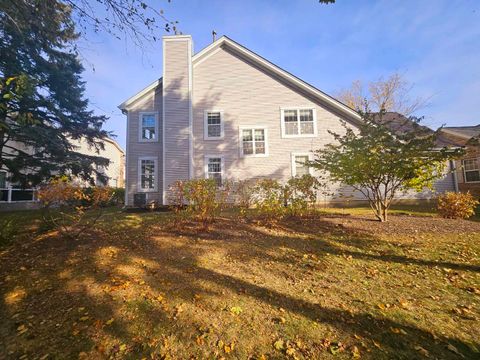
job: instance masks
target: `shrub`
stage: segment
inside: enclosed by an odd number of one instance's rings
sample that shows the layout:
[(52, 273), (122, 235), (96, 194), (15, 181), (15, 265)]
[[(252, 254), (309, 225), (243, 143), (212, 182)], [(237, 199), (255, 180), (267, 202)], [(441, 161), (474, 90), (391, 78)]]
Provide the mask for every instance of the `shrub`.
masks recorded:
[(300, 177), (292, 177), (287, 183), (284, 188), (284, 201), (288, 208), (290, 213), (295, 216), (304, 216), (312, 209), (313, 209), (317, 199), (317, 191), (320, 187), (320, 183), (318, 179), (308, 174), (306, 174)]
[(260, 179), (255, 183), (253, 201), (255, 206), (268, 222), (271, 222), (284, 216), (285, 210), (285, 206), (284, 202), (285, 198), (285, 189), (277, 180), (269, 179)]
[(43, 229), (50, 229), (55, 228), (63, 235), (70, 238), (76, 238), (88, 228), (93, 227), (103, 213), (102, 209), (110, 203), (112, 199), (112, 192), (111, 188), (105, 187), (95, 187), (89, 188), (87, 192), (81, 186), (70, 181), (66, 176), (54, 178), (47, 184), (40, 188), (37, 193), (38, 199), (42, 205), (43, 209)]
[(125, 188), (112, 188), (112, 205), (124, 205), (125, 201)]
[(465, 193), (447, 192), (438, 197), (438, 211), (441, 216), (445, 218), (456, 219), (460, 218), (465, 219), (470, 217), (475, 214), (475, 208), (479, 203), (469, 192)]

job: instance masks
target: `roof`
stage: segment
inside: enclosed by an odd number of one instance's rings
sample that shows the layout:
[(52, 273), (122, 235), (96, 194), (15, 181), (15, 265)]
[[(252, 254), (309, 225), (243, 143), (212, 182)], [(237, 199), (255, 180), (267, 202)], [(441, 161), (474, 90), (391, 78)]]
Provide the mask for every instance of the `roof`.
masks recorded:
[(125, 154), (124, 150), (121, 147), (116, 141), (109, 137), (104, 137), (106, 138), (101, 139), (107, 142), (109, 142), (113, 145), (123, 154)]
[[(197, 65), (209, 56), (221, 48), (227, 47), (235, 51), (256, 65), (265, 70), (278, 76), (291, 85), (302, 90), (311, 96), (330, 106), (353, 120), (360, 121), (361, 117), (356, 111), (327, 94), (276, 65), (236, 42), (226, 36), (222, 36), (217, 40), (197, 53), (192, 58), (192, 66)], [(161, 78), (160, 78), (142, 90), (119, 105), (120, 109), (125, 110), (134, 102), (144, 95), (151, 91), (161, 84)]]
[(451, 127), (445, 127), (444, 126), (443, 131), (452, 135), (469, 139), (475, 137), (480, 136), (480, 123), (479, 125), (473, 126)]

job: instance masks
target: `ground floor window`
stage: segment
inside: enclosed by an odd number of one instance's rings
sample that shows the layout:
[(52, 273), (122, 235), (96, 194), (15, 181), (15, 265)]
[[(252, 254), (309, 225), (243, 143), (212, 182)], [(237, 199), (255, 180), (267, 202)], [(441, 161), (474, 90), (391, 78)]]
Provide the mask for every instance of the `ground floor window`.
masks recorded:
[(224, 165), (223, 162), (223, 158), (219, 156), (207, 156), (205, 159), (205, 174), (207, 179), (214, 179), (219, 187), (220, 186), (221, 186), (223, 179), (223, 169)]
[(471, 159), (467, 159), (463, 160), (463, 165), (465, 178), (465, 182), (480, 182), (480, 172), (479, 159), (477, 158), (473, 158)]
[(139, 159), (139, 183), (141, 191), (156, 191), (156, 183), (157, 159), (152, 157), (144, 157)]
[(311, 160), (311, 155), (308, 153), (295, 153), (293, 154), (292, 155), (292, 176), (295, 177), (300, 177), (307, 174), (311, 174), (311, 168), (306, 165), (307, 161)]

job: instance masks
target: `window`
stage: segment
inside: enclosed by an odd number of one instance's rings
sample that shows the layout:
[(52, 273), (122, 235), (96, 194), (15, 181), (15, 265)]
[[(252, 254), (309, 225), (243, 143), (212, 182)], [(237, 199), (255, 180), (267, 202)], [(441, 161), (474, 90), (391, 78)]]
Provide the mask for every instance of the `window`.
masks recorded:
[(309, 137), (316, 136), (317, 131), (316, 124), (316, 116), (315, 109), (309, 108), (299, 108), (297, 109), (281, 109), (281, 117), (282, 137)]
[(267, 142), (267, 132), (266, 128), (249, 128), (251, 127), (245, 128), (241, 127), (240, 130), (240, 146), (241, 156), (255, 156), (259, 157), (268, 155)]
[(7, 187), (6, 184), (6, 172), (2, 171), (0, 173), (0, 189), (3, 189)]
[(221, 111), (206, 111), (204, 115), (204, 140), (215, 140), (222, 139), (224, 135), (224, 131), (223, 112)]
[(220, 185), (221, 187), (223, 180), (223, 158), (219, 156), (210, 156), (205, 158), (205, 174), (207, 179), (214, 179), (219, 187)]
[(475, 158), (471, 159), (467, 159), (463, 160), (463, 164), (464, 172), (465, 182), (480, 182), (480, 171), (479, 160), (478, 158)]
[(140, 113), (139, 118), (140, 123), (139, 130), (140, 131), (139, 136), (139, 140), (142, 142), (148, 142), (157, 141), (158, 133), (158, 124), (157, 117), (156, 113)]
[(144, 157), (139, 159), (139, 169), (138, 174), (139, 178), (138, 181), (139, 187), (139, 191), (155, 191), (157, 183), (156, 173), (157, 165), (157, 158), (151, 157)]
[(305, 163), (310, 160), (311, 160), (311, 154), (305, 153), (296, 153), (292, 154), (292, 176), (295, 177), (300, 177), (307, 174), (311, 174), (311, 168), (306, 165)]

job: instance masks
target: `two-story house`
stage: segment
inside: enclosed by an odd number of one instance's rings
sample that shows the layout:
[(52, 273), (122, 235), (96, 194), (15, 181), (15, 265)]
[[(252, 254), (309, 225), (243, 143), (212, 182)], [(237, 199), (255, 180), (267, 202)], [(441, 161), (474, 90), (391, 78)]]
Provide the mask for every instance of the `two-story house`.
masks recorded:
[[(277, 66), (227, 37), (223, 36), (198, 53), (194, 54), (191, 35), (177, 35), (163, 37), (163, 76), (119, 106), (127, 116), (126, 185), (126, 205), (134, 205), (134, 200), (167, 204), (169, 186), (177, 180), (202, 177), (235, 180), (267, 177), (284, 181), (293, 176), (313, 171), (303, 165), (304, 161), (312, 157), (313, 151), (334, 140), (327, 130), (338, 132), (344, 131), (341, 120), (354, 127), (362, 120), (358, 113), (335, 99)], [(349, 195), (360, 197), (347, 188), (332, 185), (334, 196), (323, 200), (330, 201)], [(453, 190), (454, 184), (451, 176), (447, 176), (438, 183), (438, 191)], [(430, 196), (432, 194), (422, 193), (418, 194), (405, 194), (406, 197)]]

